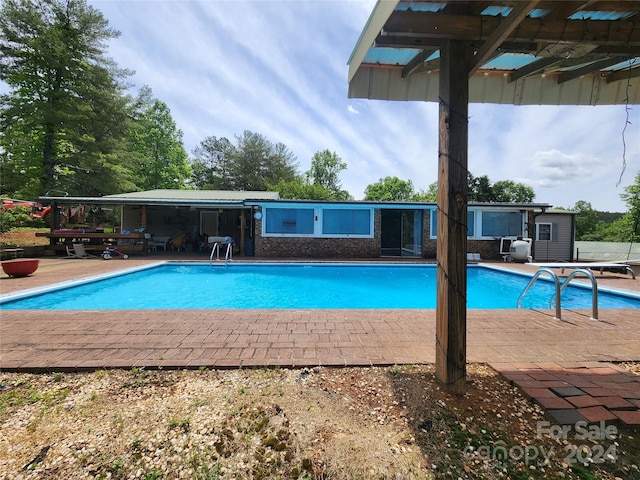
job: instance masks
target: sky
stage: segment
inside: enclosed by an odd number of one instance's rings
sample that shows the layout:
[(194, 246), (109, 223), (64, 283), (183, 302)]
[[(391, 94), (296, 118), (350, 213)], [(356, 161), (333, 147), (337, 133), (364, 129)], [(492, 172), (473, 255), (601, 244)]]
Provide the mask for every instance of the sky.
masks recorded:
[[(412, 181), (415, 190), (426, 190), (430, 184), (437, 181), (438, 111), (436, 103), (379, 101), (347, 98), (347, 61), (376, 2), (369, 0), (272, 0), (234, 1), (89, 0), (121, 35), (108, 43), (107, 53), (120, 67), (136, 71), (130, 78), (132, 94), (148, 84), (155, 97), (166, 103), (184, 137), (185, 148), (189, 154), (208, 136), (225, 137), (232, 141), (245, 130), (261, 134), (273, 143), (282, 143), (296, 155), (300, 174), (308, 170), (313, 153), (329, 149), (349, 165), (341, 175), (342, 187), (356, 199), (363, 199), (365, 187), (389, 175)], [(627, 208), (619, 196), (640, 170), (640, 105), (585, 107), (517, 106), (471, 104), (469, 110), (469, 169), (474, 176), (487, 175), (492, 182), (508, 179), (531, 186), (536, 194), (535, 201), (569, 209), (579, 200), (589, 201), (595, 210), (624, 212)]]

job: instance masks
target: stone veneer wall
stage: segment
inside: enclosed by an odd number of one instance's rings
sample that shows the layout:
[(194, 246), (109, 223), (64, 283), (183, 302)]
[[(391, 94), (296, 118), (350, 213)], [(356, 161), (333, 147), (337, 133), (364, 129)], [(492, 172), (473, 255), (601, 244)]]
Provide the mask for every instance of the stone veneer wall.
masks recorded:
[(375, 209), (374, 214), (374, 230), (375, 234), (373, 238), (320, 238), (298, 237), (262, 237), (262, 220), (255, 220), (255, 255), (259, 257), (319, 258), (376, 258), (381, 256), (381, 218), (380, 209)]

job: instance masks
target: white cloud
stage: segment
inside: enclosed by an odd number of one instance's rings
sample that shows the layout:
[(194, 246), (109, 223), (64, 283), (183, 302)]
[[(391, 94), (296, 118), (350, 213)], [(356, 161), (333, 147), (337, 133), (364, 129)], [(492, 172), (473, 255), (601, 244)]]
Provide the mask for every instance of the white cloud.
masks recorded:
[(568, 154), (555, 150), (536, 152), (530, 160), (530, 167), (531, 171), (535, 176), (529, 181), (534, 187), (551, 188), (567, 185), (579, 179), (588, 179), (593, 177), (597, 168), (602, 162), (595, 158), (586, 156), (582, 154)]
[[(376, 1), (372, 0), (332, 1), (127, 1), (94, 0), (92, 4), (101, 10), (112, 26), (122, 32), (122, 37), (111, 42), (109, 53), (120, 66), (137, 71), (131, 79), (137, 88), (147, 83), (158, 98), (167, 103), (183, 135), (188, 152), (208, 135), (231, 138), (245, 130), (257, 132), (274, 142), (282, 142), (297, 155), (301, 171), (307, 170), (313, 153), (327, 148), (337, 153), (349, 166), (342, 176), (343, 187), (360, 199), (366, 186), (388, 175), (411, 180), (416, 188), (425, 188), (437, 179), (438, 143), (438, 107), (435, 103), (371, 101), (347, 98), (347, 61)], [(591, 201), (595, 209), (623, 211), (625, 205), (618, 199), (623, 187), (631, 183), (640, 167), (640, 108), (610, 107), (519, 107), (482, 104), (469, 106), (469, 169), (475, 176), (488, 175), (491, 180), (514, 179), (536, 188), (536, 201), (569, 207), (579, 200)], [(627, 168), (621, 187), (615, 188), (621, 170), (623, 151), (622, 133), (628, 113), (630, 117), (625, 139)]]

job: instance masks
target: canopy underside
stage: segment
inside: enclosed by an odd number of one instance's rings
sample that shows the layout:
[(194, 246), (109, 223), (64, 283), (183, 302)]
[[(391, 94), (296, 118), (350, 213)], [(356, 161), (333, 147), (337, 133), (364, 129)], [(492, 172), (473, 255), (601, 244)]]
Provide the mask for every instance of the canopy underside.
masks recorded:
[(573, 105), (640, 104), (640, 2), (636, 1), (459, 1), (380, 1), (374, 9), (349, 61), (349, 97), (390, 100), (438, 101), (440, 50), (443, 41), (451, 40), (467, 42), (474, 50), (474, 60), (470, 73), (469, 100), (475, 103)]

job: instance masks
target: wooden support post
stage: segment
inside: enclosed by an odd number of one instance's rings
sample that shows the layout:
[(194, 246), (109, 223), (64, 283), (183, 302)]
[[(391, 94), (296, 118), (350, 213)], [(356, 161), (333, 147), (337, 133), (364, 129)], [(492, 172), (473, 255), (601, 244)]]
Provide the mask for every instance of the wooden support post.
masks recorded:
[(142, 205), (141, 208), (141, 225), (147, 226), (147, 205)]
[[(50, 205), (51, 207), (49, 215), (50, 215), (49, 220), (49, 227), (51, 232), (59, 228), (60, 215), (57, 203), (53, 200)], [(52, 246), (56, 243), (52, 237), (50, 240), (50, 246)]]
[(246, 215), (246, 209), (242, 208), (240, 212), (240, 255), (243, 256), (245, 255), (245, 237)]
[[(147, 219), (147, 205), (142, 205), (141, 210), (141, 226), (144, 226), (145, 232), (148, 224)], [(148, 241), (146, 237), (144, 237), (143, 242), (143, 251), (145, 255), (149, 253), (148, 245)]]
[(466, 390), (466, 303), (467, 277), (466, 267), (467, 255), (468, 125), (468, 76), (473, 52), (469, 44), (460, 41), (448, 40), (441, 45), (439, 84), (440, 105), (439, 110), (439, 153), (437, 239), (437, 272), (436, 377), (445, 384), (446, 391), (453, 394), (464, 394)]

